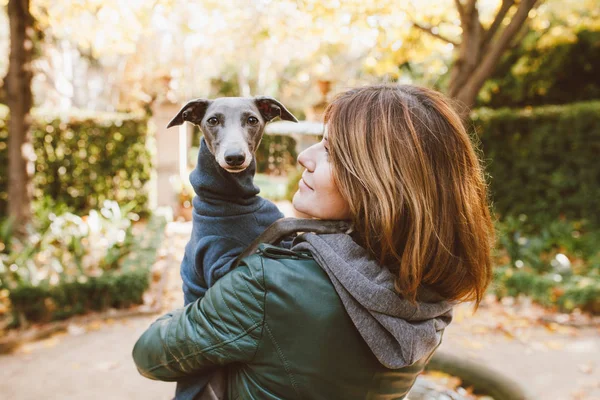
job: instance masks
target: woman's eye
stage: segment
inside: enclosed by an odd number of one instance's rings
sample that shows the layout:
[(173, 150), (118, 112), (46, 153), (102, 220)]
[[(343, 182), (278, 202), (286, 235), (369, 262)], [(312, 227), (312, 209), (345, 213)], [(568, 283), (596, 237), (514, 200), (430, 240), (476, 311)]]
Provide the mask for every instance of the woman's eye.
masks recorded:
[(324, 138), (322, 139), (323, 147), (326, 153), (329, 153), (329, 150), (327, 144), (326, 146), (327, 141), (328, 140)]
[(257, 118), (253, 117), (249, 117), (247, 121), (248, 121), (248, 123), (252, 125), (256, 125), (259, 122)]
[(216, 117), (212, 117), (208, 119), (207, 122), (210, 126), (214, 126), (218, 124), (219, 121), (218, 120)]

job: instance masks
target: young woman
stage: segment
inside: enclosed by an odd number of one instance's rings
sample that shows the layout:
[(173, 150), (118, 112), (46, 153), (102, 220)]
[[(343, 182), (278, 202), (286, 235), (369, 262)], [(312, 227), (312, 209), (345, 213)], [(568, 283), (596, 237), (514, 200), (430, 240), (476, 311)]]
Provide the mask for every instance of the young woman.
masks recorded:
[(453, 305), (459, 301), (474, 301), (477, 307), (492, 276), (490, 254), (495, 235), (489, 211), (484, 173), (476, 152), (459, 117), (440, 93), (411, 85), (379, 85), (350, 90), (336, 97), (325, 113), (326, 132), (322, 141), (299, 154), (298, 161), (305, 169), (292, 203), (297, 210), (322, 220), (350, 220), (353, 231), (326, 235), (302, 234), (295, 239), (290, 249), (265, 244), (208, 290), (204, 298), (160, 318), (140, 337), (132, 353), (141, 375), (154, 379), (172, 381), (225, 368), (227, 379), (226, 399), (403, 399), (439, 344), (444, 330), (451, 320)]

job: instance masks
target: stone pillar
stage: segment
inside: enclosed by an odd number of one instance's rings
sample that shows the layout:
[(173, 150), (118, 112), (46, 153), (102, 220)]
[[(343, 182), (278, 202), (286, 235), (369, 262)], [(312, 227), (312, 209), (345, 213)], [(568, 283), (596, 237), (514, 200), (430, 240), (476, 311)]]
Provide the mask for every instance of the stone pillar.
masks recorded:
[(178, 127), (166, 128), (167, 124), (176, 114), (180, 109), (182, 105), (169, 103), (161, 103), (154, 106), (152, 121), (155, 127), (155, 137), (156, 149), (154, 163), (156, 174), (153, 178), (154, 183), (151, 187), (150, 193), (151, 193), (150, 205), (154, 207), (170, 206), (173, 210), (177, 210), (178, 205), (175, 190), (173, 184), (173, 180), (179, 178), (185, 181), (189, 179), (187, 175), (187, 151), (189, 143), (188, 138), (188, 130), (187, 123)]

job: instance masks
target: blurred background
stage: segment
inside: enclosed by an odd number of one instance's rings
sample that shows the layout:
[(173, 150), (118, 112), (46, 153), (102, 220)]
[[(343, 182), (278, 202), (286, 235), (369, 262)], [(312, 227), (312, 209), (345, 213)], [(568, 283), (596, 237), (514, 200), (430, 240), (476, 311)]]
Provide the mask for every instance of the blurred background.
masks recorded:
[[(188, 99), (204, 97), (271, 95), (279, 100), (301, 120), (298, 125), (277, 121), (268, 125), (257, 158), (260, 194), (276, 202), (288, 216), (295, 215), (289, 202), (298, 182), (297, 153), (321, 138), (323, 111), (334, 95), (349, 88), (372, 83), (413, 83), (435, 88), (454, 98), (484, 162), (498, 234), (494, 281), (482, 307), (473, 315), (470, 305), (458, 307), (441, 349), (475, 365), (485, 365), (535, 399), (600, 399), (600, 113), (600, 6), (596, 0), (374, 0), (367, 2), (356, 0), (145, 0), (0, 0), (0, 354), (0, 392), (11, 398), (170, 398), (174, 385), (149, 381), (137, 375), (129, 354), (138, 335), (160, 314), (183, 304), (178, 270), (190, 232), (192, 190), (188, 177), (195, 164), (202, 132), (189, 124), (166, 131), (166, 124)], [(410, 399), (493, 399), (511, 398), (452, 366), (438, 365), (420, 379)]]

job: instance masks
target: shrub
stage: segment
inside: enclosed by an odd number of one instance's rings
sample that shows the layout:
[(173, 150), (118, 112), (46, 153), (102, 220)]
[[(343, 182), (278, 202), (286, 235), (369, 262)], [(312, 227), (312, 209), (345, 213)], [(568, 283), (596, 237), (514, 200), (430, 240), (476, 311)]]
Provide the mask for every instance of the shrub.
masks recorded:
[(563, 269), (578, 275), (584, 275), (596, 271), (600, 274), (600, 249), (597, 245), (600, 241), (600, 231), (584, 221), (578, 221), (556, 220), (540, 228), (529, 223), (524, 214), (517, 218), (510, 216), (504, 220), (496, 223), (498, 234), (498, 248), (496, 256), (497, 264), (507, 263), (528, 268), (540, 274)]
[(88, 216), (80, 217), (67, 213), (59, 216), (49, 213), (51, 222), (45, 231), (31, 233), (26, 241), (21, 242), (11, 237), (6, 223), (0, 225), (3, 247), (9, 250), (0, 254), (0, 290), (7, 290), (14, 323), (41, 322), (64, 318), (91, 310), (101, 310), (111, 307), (120, 308), (141, 303), (143, 294), (149, 285), (150, 268), (154, 263), (166, 222), (165, 217), (151, 216), (142, 234), (134, 234), (131, 221), (137, 219), (136, 215), (110, 201), (105, 201), (105, 206), (98, 212), (92, 210)]
[[(49, 196), (58, 204), (63, 204), (73, 211), (83, 214), (94, 208), (101, 206), (104, 200), (115, 200), (121, 204), (133, 202), (133, 210), (139, 213), (146, 213), (147, 195), (144, 189), (145, 183), (150, 179), (151, 165), (151, 155), (146, 146), (147, 135), (147, 117), (128, 114), (71, 112), (67, 114), (56, 115), (42, 110), (34, 110), (31, 131), (36, 158), (33, 182), (35, 199), (41, 199), (45, 196)], [(0, 108), (0, 216), (6, 214), (8, 163), (8, 130), (6, 122), (8, 113), (6, 107)]]
[(600, 165), (597, 161), (597, 156), (600, 152), (600, 102), (587, 102), (561, 106), (550, 106), (519, 110), (507, 109), (492, 110), (480, 109), (472, 113), (472, 121), (481, 140), (494, 207), (501, 218), (511, 215), (526, 214), (530, 222), (542, 226), (561, 218), (573, 220), (588, 219), (594, 226), (600, 226), (599, 202), (600, 194)]
[(524, 215), (519, 218), (510, 217), (503, 221), (497, 223), (498, 237), (498, 245), (494, 252), (495, 262), (494, 282), (491, 289), (498, 297), (525, 295), (531, 296), (534, 301), (546, 306), (556, 307), (564, 311), (571, 311), (575, 308), (579, 308), (600, 314), (600, 250), (597, 246), (600, 236), (600, 231), (591, 228), (583, 221), (555, 221), (541, 228), (529, 224)]
[(553, 29), (529, 32), (523, 40), (503, 57), (491, 78), (486, 82), (479, 95), (479, 104), (494, 108), (508, 106), (512, 107), (535, 106), (550, 104), (562, 104), (596, 99), (600, 99), (600, 84), (597, 77), (600, 72), (600, 30), (577, 29), (573, 34), (572, 39), (551, 45), (543, 45), (552, 36)]

